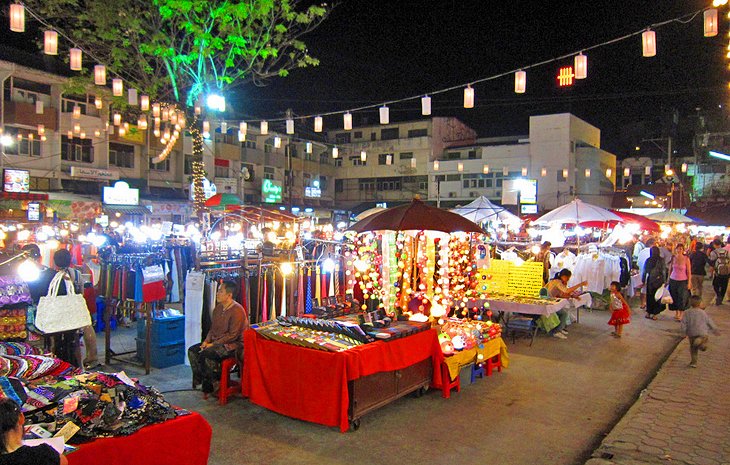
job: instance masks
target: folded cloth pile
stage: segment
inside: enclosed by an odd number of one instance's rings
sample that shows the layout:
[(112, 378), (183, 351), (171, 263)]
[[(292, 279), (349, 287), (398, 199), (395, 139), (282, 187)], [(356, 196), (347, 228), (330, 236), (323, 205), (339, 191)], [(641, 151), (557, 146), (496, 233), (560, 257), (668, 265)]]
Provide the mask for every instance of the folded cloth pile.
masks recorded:
[(0, 341), (0, 355), (39, 355), (41, 354), (40, 350), (35, 347), (23, 342), (8, 342)]

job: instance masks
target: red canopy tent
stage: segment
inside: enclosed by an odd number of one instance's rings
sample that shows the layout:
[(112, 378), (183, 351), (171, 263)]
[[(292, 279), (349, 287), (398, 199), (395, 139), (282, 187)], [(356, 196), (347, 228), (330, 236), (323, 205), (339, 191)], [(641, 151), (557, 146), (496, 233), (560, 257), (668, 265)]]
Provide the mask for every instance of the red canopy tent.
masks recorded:
[[(659, 232), (660, 228), (657, 223), (643, 216), (631, 213), (614, 210), (609, 211), (622, 218), (622, 223), (625, 224), (634, 223), (639, 225), (642, 230), (653, 232)], [(588, 222), (582, 222), (580, 226), (587, 227), (596, 227), (598, 228), (607, 226), (614, 226), (619, 222), (613, 221), (607, 222), (593, 221)]]

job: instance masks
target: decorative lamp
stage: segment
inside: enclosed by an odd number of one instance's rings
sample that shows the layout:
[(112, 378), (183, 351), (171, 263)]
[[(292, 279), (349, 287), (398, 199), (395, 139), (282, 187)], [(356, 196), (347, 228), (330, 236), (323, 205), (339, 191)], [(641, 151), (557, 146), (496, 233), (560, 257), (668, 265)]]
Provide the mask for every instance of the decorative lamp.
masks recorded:
[(611, 178), (612, 174), (612, 170), (611, 168), (607, 168), (606, 171), (606, 176), (607, 178)]
[(384, 105), (379, 108), (379, 120), (380, 124), (385, 125), (389, 124), (389, 108), (385, 105)]
[(526, 89), (526, 71), (520, 70), (515, 73), (515, 93), (525, 93)]
[(73, 119), (80, 119), (81, 113), (81, 108), (79, 105), (75, 104), (72, 111), (72, 115)]
[(431, 99), (432, 98), (427, 95), (421, 98), (421, 107), (422, 115), (426, 116), (431, 115)]
[(587, 56), (581, 53), (575, 56), (574, 63), (574, 67), (575, 79), (583, 79), (587, 78), (587, 67), (588, 65), (587, 60)]
[(305, 147), (305, 151), (307, 154), (311, 154), (313, 151), (313, 146), (312, 142), (306, 142)]
[(366, 162), (367, 160), (367, 154), (365, 150), (362, 150), (360, 154), (360, 159), (362, 162)]
[(268, 133), (268, 122), (266, 121), (261, 121), (260, 124), (260, 134), (263, 135), (267, 135)]
[(150, 105), (150, 100), (148, 95), (141, 95), (140, 98), (140, 107), (141, 111), (149, 111)]
[(81, 132), (81, 128), (79, 123), (74, 123), (73, 127), (73, 131), (75, 134), (79, 134)]
[(124, 127), (120, 127), (118, 133), (120, 137), (124, 137), (125, 136), (127, 131), (126, 130)]
[(144, 130), (146, 130), (148, 126), (146, 115), (143, 114), (139, 116), (138, 121), (138, 125), (139, 129)]
[(244, 139), (245, 141), (245, 136), (247, 133), (247, 123), (242, 121), (242, 122), (239, 123), (239, 132), (244, 135)]
[(25, 32), (25, 13), (24, 6), (18, 3), (10, 4), (10, 27), (11, 31), (16, 32)]
[(467, 85), (467, 86), (464, 90), (464, 101), (463, 106), (468, 109), (474, 107), (474, 89), (470, 86), (472, 85)]
[(220, 125), (220, 132), (223, 134), (227, 134), (228, 130), (227, 123), (226, 121), (222, 121)]
[(318, 132), (316, 133), (322, 132), (323, 128), (323, 120), (321, 116), (316, 116), (314, 119), (314, 132)]
[(205, 135), (205, 133), (209, 134), (210, 132), (210, 122), (206, 120), (202, 122), (202, 131)]
[(585, 172), (585, 177), (588, 178), (591, 176), (591, 170), (590, 168), (586, 168), (584, 174)]
[(509, 173), (509, 168), (505, 166), (504, 168), (503, 166), (502, 172), (503, 176), (507, 176)]
[(546, 177), (547, 175), (547, 169), (543, 167), (541, 170), (541, 177)]
[(704, 11), (704, 37), (715, 37), (718, 33), (718, 10), (713, 8)]
[(48, 55), (58, 55), (58, 33), (53, 30), (46, 30), (44, 33), (44, 53)]
[(681, 171), (684, 173), (686, 173), (688, 169), (688, 164), (686, 163), (682, 163), (681, 167)]
[(281, 137), (277, 136), (275, 136), (273, 140), (274, 144), (274, 148), (281, 148)]
[(290, 118), (289, 118), (287, 119), (286, 120), (286, 133), (289, 134), (294, 134), (294, 120)]
[(416, 169), (417, 165), (417, 161), (416, 158), (411, 158), (410, 163), (410, 165), (412, 169)]
[(528, 171), (527, 167), (522, 167), (521, 172), (522, 177), (527, 176)]
[(74, 71), (80, 71), (82, 68), (82, 50), (78, 48), (72, 48), (69, 50), (70, 56), (70, 69)]
[(112, 78), (112, 87), (113, 95), (118, 97), (123, 95), (123, 82), (122, 80), (118, 78), (114, 78), (113, 80)]
[(563, 169), (562, 172), (562, 177), (567, 180), (568, 176), (568, 169)]
[(129, 88), (131, 89), (128, 89), (128, 104), (132, 106), (137, 106), (138, 104), (138, 93), (137, 89), (133, 88)]
[(489, 174), (490, 170), (490, 168), (488, 164), (485, 164), (483, 167), (483, 174)]
[(103, 65), (94, 65), (94, 80), (95, 84), (101, 86), (106, 85), (106, 67)]
[(157, 118), (160, 117), (160, 111), (161, 111), (159, 103), (154, 103), (152, 106), (152, 111), (153, 117)]
[(339, 152), (338, 147), (334, 146), (332, 149), (332, 157), (333, 159), (337, 159), (339, 156)]
[(116, 126), (120, 126), (121, 124), (121, 114), (117, 112), (116, 111), (113, 115), (113, 124)]
[(440, 163), (439, 160), (434, 160), (433, 165), (433, 170), (435, 171), (439, 171), (440, 167)]
[(37, 129), (38, 135), (44, 135), (45, 133), (45, 126), (42, 124), (38, 124)]
[(36, 114), (43, 114), (44, 112), (44, 102), (41, 100), (37, 100), (35, 104), (35, 110)]
[(386, 156), (386, 165), (390, 166), (391, 164), (392, 166), (392, 155), (388, 154)]
[(351, 130), (352, 128), (352, 115), (350, 112), (346, 112), (343, 116), (343, 126), (345, 130)]
[(625, 177), (629, 177), (630, 175), (630, 168), (626, 167), (623, 171), (623, 176)]
[(656, 55), (656, 36), (655, 31), (648, 29), (642, 33), (642, 49), (644, 57), (652, 57)]
[(240, 142), (244, 142), (246, 139), (246, 134), (242, 132), (239, 129), (238, 134), (238, 141)]
[(646, 166), (644, 172), (646, 176), (650, 176), (651, 174), (651, 166)]

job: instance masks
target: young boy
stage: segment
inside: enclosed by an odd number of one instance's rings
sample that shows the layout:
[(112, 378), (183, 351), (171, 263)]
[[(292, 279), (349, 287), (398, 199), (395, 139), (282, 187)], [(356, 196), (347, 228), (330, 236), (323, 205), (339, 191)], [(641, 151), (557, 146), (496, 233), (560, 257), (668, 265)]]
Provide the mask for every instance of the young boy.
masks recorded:
[(711, 329), (715, 335), (719, 334), (717, 327), (704, 310), (701, 297), (695, 295), (690, 297), (690, 308), (685, 312), (681, 324), (683, 333), (688, 337), (689, 341), (691, 357), (690, 367), (697, 368), (697, 362), (698, 350), (707, 351), (708, 335)]

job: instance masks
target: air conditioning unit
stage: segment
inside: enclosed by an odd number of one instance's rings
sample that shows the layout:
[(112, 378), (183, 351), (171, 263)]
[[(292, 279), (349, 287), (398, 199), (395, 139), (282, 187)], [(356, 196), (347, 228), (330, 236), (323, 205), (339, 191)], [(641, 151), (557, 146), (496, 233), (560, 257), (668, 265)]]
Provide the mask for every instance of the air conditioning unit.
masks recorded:
[(455, 198), (457, 197), (457, 193), (455, 192), (449, 192), (448, 194), (448, 198)]

